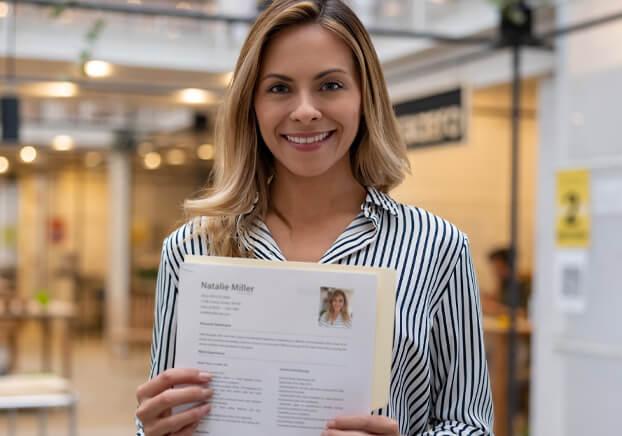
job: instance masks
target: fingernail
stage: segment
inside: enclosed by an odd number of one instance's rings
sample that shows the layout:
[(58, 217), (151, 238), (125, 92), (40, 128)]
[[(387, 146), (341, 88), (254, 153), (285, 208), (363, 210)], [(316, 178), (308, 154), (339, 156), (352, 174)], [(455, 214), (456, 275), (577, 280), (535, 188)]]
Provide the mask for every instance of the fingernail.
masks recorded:
[(201, 372), (199, 375), (199, 379), (200, 381), (205, 383), (210, 381), (211, 380), (211, 376), (210, 374), (205, 372)]
[(327, 422), (326, 426), (327, 428), (331, 428), (335, 426), (336, 422), (333, 420), (331, 420)]
[(204, 388), (203, 393), (204, 398), (208, 398), (211, 397), (212, 393), (212, 389), (205, 389)]
[(203, 406), (202, 405), (201, 410), (202, 414), (206, 414), (210, 411), (211, 407), (211, 405), (209, 404), (207, 404)]

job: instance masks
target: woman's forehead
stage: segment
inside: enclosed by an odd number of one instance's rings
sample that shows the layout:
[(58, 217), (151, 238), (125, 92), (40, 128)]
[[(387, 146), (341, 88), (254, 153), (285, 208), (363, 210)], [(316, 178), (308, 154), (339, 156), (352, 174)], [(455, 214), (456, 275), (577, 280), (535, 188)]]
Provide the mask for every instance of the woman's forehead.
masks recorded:
[(277, 33), (264, 49), (261, 61), (261, 75), (276, 74), (291, 76), (314, 76), (318, 73), (331, 69), (341, 69), (350, 74), (354, 74), (354, 64), (351, 50), (345, 42), (337, 35), (318, 24), (304, 24), (290, 27)]

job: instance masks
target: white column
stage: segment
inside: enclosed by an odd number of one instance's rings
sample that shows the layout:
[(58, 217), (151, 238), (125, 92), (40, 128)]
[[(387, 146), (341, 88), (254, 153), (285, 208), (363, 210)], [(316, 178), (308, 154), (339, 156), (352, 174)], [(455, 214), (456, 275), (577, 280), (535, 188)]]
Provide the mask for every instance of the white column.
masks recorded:
[(106, 295), (106, 314), (107, 338), (114, 346), (124, 350), (124, 338), (129, 326), (130, 284), (130, 231), (131, 209), (131, 156), (123, 152), (112, 151), (108, 160), (108, 174), (109, 196), (108, 200), (109, 214), (109, 229), (108, 264)]

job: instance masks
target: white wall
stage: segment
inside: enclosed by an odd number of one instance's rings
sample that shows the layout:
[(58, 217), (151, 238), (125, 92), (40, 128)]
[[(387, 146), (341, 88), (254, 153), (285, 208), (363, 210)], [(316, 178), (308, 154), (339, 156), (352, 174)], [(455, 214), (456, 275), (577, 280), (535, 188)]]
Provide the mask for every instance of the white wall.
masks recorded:
[[(558, 40), (554, 78), (542, 84), (540, 104), (540, 153), (537, 222), (535, 297), (535, 325), (533, 341), (533, 387), (531, 401), (531, 434), (535, 436), (576, 436), (588, 434), (620, 434), (619, 418), (622, 413), (622, 403), (619, 396), (622, 385), (622, 322), (619, 315), (622, 307), (622, 289), (617, 271), (622, 261), (620, 230), (622, 211), (605, 214), (596, 210), (592, 201), (592, 240), (587, 250), (588, 265), (584, 279), (586, 298), (585, 312), (575, 314), (562, 313), (556, 302), (555, 295), (554, 261), (559, 252), (555, 245), (554, 232), (555, 208), (555, 171), (566, 168), (588, 168), (591, 173), (593, 199), (597, 183), (605, 176), (622, 182), (622, 144), (619, 133), (620, 119), (619, 103), (622, 99), (622, 50), (618, 47), (622, 37), (622, 20)], [(592, 0), (588, 2), (563, 2), (558, 11), (558, 27), (622, 11), (622, 0)]]

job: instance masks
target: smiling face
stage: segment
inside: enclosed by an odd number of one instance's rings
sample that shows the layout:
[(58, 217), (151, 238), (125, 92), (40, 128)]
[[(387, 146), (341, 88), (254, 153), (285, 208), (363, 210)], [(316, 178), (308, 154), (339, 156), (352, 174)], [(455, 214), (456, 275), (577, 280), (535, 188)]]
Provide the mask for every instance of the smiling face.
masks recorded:
[(274, 157), (277, 173), (285, 170), (297, 176), (308, 177), (318, 177), (333, 169), (349, 169), (348, 151), (357, 134), (361, 113), (361, 93), (351, 50), (339, 37), (317, 24), (307, 24), (293, 27), (280, 32), (266, 46), (254, 97), (254, 108), (262, 137)]
[(340, 313), (344, 306), (344, 299), (342, 295), (338, 294), (332, 299), (332, 314), (336, 314)]

